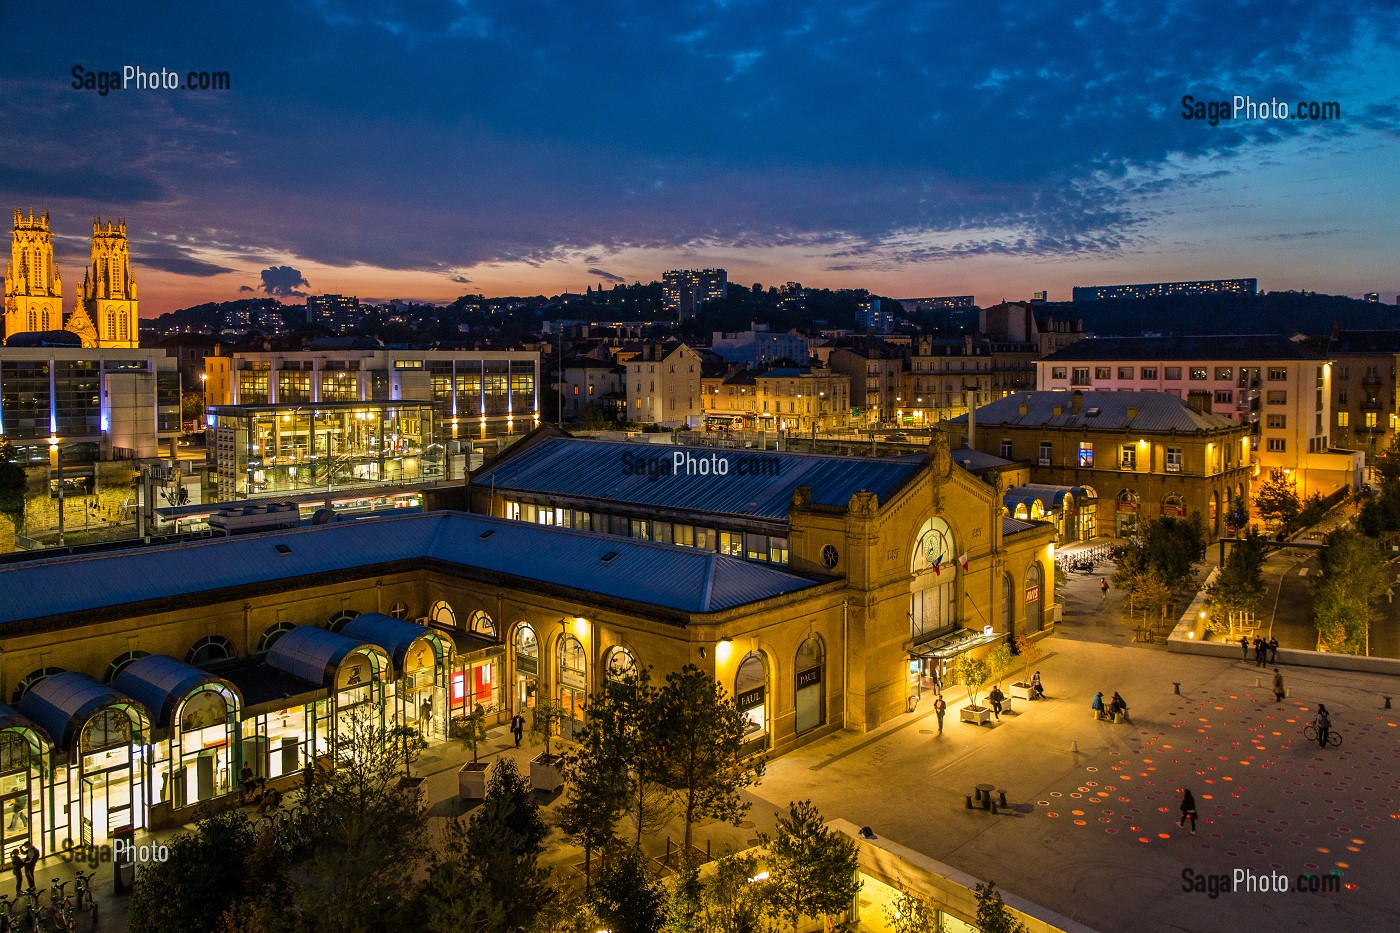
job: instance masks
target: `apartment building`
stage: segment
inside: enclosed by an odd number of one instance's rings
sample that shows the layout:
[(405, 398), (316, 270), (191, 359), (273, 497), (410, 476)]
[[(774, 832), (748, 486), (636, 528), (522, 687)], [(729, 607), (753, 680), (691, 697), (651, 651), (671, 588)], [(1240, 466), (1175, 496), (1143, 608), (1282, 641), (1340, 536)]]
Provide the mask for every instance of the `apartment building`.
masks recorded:
[(1295, 476), (1300, 495), (1325, 494), (1360, 483), (1363, 457), (1355, 451), (1330, 447), (1331, 366), (1325, 355), (1284, 337), (1269, 335), (1211, 335), (1207, 336), (1108, 338), (1082, 340), (1037, 362), (1037, 389), (1045, 391), (1093, 391), (1162, 392), (1184, 399), (1192, 392), (1208, 392), (1214, 414), (1248, 425), (1257, 477), (1279, 468)]
[(674, 344), (645, 344), (639, 352), (625, 363), (627, 370), (627, 421), (653, 423), (668, 427), (697, 426), (702, 416), (701, 397), (702, 359), (697, 351), (684, 343)]
[(838, 347), (831, 349), (828, 359), (831, 371), (848, 376), (851, 405), (853, 409), (852, 420), (857, 425), (874, 425), (894, 422), (897, 396), (901, 396), (901, 378), (904, 366), (904, 354), (885, 346), (872, 345), (864, 347)]
[(1400, 362), (1400, 330), (1339, 331), (1333, 333), (1327, 350), (1333, 362), (1331, 389), (1331, 441), (1335, 446), (1361, 450), (1370, 458), (1385, 450), (1397, 434), (1397, 367)]

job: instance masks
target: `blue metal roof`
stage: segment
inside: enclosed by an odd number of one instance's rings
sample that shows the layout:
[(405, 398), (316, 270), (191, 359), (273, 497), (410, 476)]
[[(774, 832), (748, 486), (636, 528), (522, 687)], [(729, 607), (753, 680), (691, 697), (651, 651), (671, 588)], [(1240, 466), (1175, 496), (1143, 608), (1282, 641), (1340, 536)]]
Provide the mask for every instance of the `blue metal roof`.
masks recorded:
[[(1208, 432), (1240, 427), (1239, 423), (1210, 412), (1197, 412), (1190, 408), (1186, 401), (1164, 392), (1148, 391), (1076, 391), (1071, 393), (1052, 391), (1019, 392), (988, 403), (976, 409), (976, 427), (1014, 426), (1070, 429), (1135, 430), (1146, 432)], [(967, 424), (967, 414), (951, 419), (952, 423)], [(1078, 412), (1073, 409), (1077, 395), (1080, 405)]]
[[(923, 455), (897, 458), (871, 458), (606, 441), (566, 437), (547, 437), (521, 450), (511, 450), (472, 477), (473, 486), (521, 492), (749, 517), (785, 520), (795, 488), (809, 486), (813, 503), (845, 507), (855, 491), (873, 491), (883, 503), (924, 467)], [(726, 473), (699, 474), (699, 462), (716, 462), (725, 461)], [(679, 473), (675, 471), (677, 455), (683, 458)], [(685, 463), (697, 464), (691, 471)]]
[(177, 707), (183, 699), (200, 686), (213, 683), (227, 689), (237, 698), (239, 693), (227, 683), (203, 670), (171, 657), (153, 654), (141, 658), (123, 667), (113, 681), (113, 687), (141, 703), (151, 714), (155, 727), (168, 727)]
[(31, 721), (20, 714), (18, 710), (7, 704), (0, 703), (0, 731), (14, 730), (30, 734), (43, 746), (51, 746), (52, 742), (44, 730)]
[[(43, 559), (0, 567), (0, 635), (6, 623), (196, 595), (236, 587), (242, 588), (398, 562), (431, 559), (467, 569), (491, 570), (532, 584), (569, 586), (580, 591), (580, 600), (598, 596), (696, 613), (714, 612), (817, 585), (816, 581), (771, 567), (700, 550), (463, 513), (439, 512), (385, 517), (173, 545)], [(323, 684), (322, 672), (309, 679)]]
[[(80, 672), (63, 672), (46, 677), (31, 685), (21, 700), (19, 710), (22, 716), (32, 721), (53, 738), (56, 746), (65, 751), (73, 752), (82, 727), (98, 712), (105, 707), (118, 704), (132, 705), (142, 717), (142, 729), (149, 720), (141, 706), (112, 687)], [(136, 736), (139, 745), (144, 736)]]
[(414, 643), (426, 636), (435, 634), (433, 630), (417, 624), (378, 613), (364, 613), (348, 621), (340, 630), (339, 634), (357, 641), (374, 645), (384, 650), (391, 658), (397, 675), (402, 676), (407, 653)]
[(333, 686), (335, 676), (341, 662), (350, 654), (363, 647), (363, 643), (343, 635), (313, 626), (306, 625), (296, 627), (282, 635), (274, 644), (267, 656), (267, 664), (285, 673), (328, 687)]

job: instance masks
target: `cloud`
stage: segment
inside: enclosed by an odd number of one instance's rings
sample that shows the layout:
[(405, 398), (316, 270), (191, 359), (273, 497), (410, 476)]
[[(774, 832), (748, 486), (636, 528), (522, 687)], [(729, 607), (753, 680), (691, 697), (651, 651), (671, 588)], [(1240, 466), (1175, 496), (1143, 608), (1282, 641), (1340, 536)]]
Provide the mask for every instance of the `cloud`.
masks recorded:
[(626, 281), (624, 277), (606, 271), (598, 268), (588, 268), (586, 271), (590, 274), (603, 279), (608, 282), (621, 283)]
[(257, 290), (251, 286), (243, 285), (237, 290), (241, 293), (255, 293)]
[(454, 275), (449, 279), (453, 282), (459, 284), (471, 284), (471, 279), (464, 275)]
[(199, 277), (210, 277), (235, 271), (235, 269), (194, 257), (190, 250), (172, 243), (160, 241), (148, 241), (131, 244), (132, 262), (139, 267), (150, 267), (180, 275)]
[(264, 293), (276, 297), (306, 297), (307, 293), (298, 289), (302, 286), (310, 286), (309, 282), (305, 279), (300, 271), (289, 266), (283, 265), (270, 267), (261, 272), (262, 283), (261, 288)]

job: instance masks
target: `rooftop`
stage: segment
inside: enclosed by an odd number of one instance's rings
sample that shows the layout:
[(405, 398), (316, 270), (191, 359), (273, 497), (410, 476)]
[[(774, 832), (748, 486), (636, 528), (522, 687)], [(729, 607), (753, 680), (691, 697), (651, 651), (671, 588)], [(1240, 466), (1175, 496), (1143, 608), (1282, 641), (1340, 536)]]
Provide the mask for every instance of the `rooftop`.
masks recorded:
[(1355, 331), (1337, 331), (1332, 337), (1328, 347), (1330, 353), (1379, 354), (1391, 354), (1400, 353), (1400, 330), (1357, 330)]
[(1085, 338), (1044, 358), (1047, 362), (1096, 361), (1163, 361), (1186, 360), (1233, 362), (1250, 361), (1322, 360), (1326, 357), (1286, 337), (1275, 335), (1201, 335), (1187, 336)]
[[(785, 520), (795, 489), (808, 486), (813, 504), (845, 507), (855, 491), (873, 491), (883, 503), (924, 467), (923, 455), (894, 458), (873, 458), (635, 443), (543, 436), (533, 443), (523, 441), (472, 475), (473, 486), (586, 500), (599, 500), (697, 512)], [(719, 457), (728, 462), (726, 475), (673, 475), (668, 472), (675, 454), (701, 458)], [(658, 472), (647, 468), (652, 460), (659, 461)]]
[[(976, 409), (976, 426), (1034, 426), (1067, 429), (1080, 428), (1102, 430), (1130, 429), (1148, 432), (1190, 432), (1227, 430), (1241, 425), (1220, 415), (1195, 411), (1182, 400), (1163, 392), (1067, 392), (1039, 391), (1016, 393)], [(967, 423), (965, 414), (952, 419), (953, 423)], [(1074, 412), (1074, 401), (1077, 395), (1082, 403), (1078, 412)], [(955, 459), (964, 452), (959, 450), (954, 452)]]
[(695, 549), (455, 512), (438, 512), (386, 517), (126, 551), (59, 557), (0, 567), (0, 625), (147, 603), (168, 609), (172, 599), (246, 589), (314, 576), (416, 561), (433, 561), (541, 587), (567, 588), (608, 598), (693, 613), (715, 612), (814, 586), (815, 581), (763, 565)]

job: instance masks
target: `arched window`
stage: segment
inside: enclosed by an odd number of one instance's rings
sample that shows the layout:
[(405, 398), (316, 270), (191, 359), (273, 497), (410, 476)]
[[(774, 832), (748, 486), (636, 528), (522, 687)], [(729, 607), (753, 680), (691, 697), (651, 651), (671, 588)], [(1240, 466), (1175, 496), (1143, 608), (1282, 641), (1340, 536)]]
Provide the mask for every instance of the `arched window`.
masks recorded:
[(1115, 523), (1115, 533), (1121, 537), (1127, 537), (1136, 533), (1140, 506), (1140, 497), (1134, 490), (1125, 488), (1118, 493), (1116, 498)]
[(799, 646), (795, 659), (795, 685), (796, 695), (795, 732), (799, 735), (825, 724), (824, 667), (824, 645), (819, 635), (813, 633)]
[(294, 628), (293, 624), (286, 622), (280, 622), (265, 630), (260, 637), (257, 649), (259, 653), (264, 653), (270, 650), (277, 641), (285, 634)]
[(1014, 582), (1010, 573), (1004, 573), (1002, 584), (1002, 619), (1004, 631), (1014, 638), (1015, 603), (1014, 592)]
[(539, 674), (539, 651), (536, 635), (532, 627), (524, 622), (517, 622), (513, 637), (514, 671), (513, 699), (515, 711), (534, 708)]
[(745, 752), (751, 753), (767, 747), (769, 731), (769, 719), (766, 707), (767, 668), (763, 655), (757, 652), (751, 652), (740, 661), (735, 678), (735, 702), (745, 721)]
[[(14, 731), (6, 731), (0, 734), (0, 773), (7, 774), (11, 772), (30, 768), (35, 760), (34, 749), (24, 737)], [(25, 812), (22, 806), (20, 812)]]
[(31, 672), (19, 681), (13, 693), (12, 704), (17, 706), (31, 687), (38, 682), (46, 677), (65, 672), (65, 669), (56, 667), (46, 667)]
[(605, 675), (609, 681), (618, 681), (637, 676), (637, 664), (635, 656), (628, 648), (621, 646), (615, 646), (609, 650), (605, 657), (604, 664)]
[(1209, 526), (1213, 533), (1219, 530), (1217, 529), (1220, 513), (1220, 501), (1218, 492), (1212, 492), (1210, 497), (1209, 506)]
[(493, 639), (497, 638), (497, 627), (489, 614), (483, 610), (476, 610), (471, 613), (468, 624), (469, 631)]
[(447, 601), (439, 600), (433, 603), (429, 611), (429, 619), (431, 624), (452, 628), (456, 626), (456, 620), (455, 613)]
[(234, 650), (232, 642), (228, 639), (221, 636), (208, 636), (197, 641), (187, 654), (187, 663), (198, 666), (214, 661), (228, 659), (234, 657)]
[(328, 624), (329, 631), (338, 632), (350, 621), (357, 617), (361, 613), (353, 610), (341, 610), (331, 617)]
[(954, 601), (958, 553), (951, 529), (943, 519), (935, 517), (925, 522), (918, 535), (910, 563), (911, 575), (911, 637), (915, 645), (929, 640), (950, 630), (957, 624)]
[(1027, 571), (1025, 589), (1026, 629), (1028, 634), (1040, 631), (1043, 626), (1043, 609), (1045, 598), (1042, 585), (1043, 573), (1039, 561), (1033, 561)]
[(587, 657), (581, 642), (571, 634), (563, 634), (558, 641), (558, 694), (564, 717), (568, 723), (565, 734), (572, 738), (582, 726), (587, 692)]
[(1163, 517), (1169, 517), (1184, 518), (1186, 514), (1185, 502), (1182, 496), (1174, 493), (1165, 495), (1162, 500), (1161, 513)]
[(81, 753), (88, 754), (121, 745), (130, 745), (133, 741), (133, 726), (131, 714), (123, 707), (110, 707), (100, 711), (87, 721), (81, 733)]
[(409, 607), (407, 603), (399, 599), (393, 603), (389, 610), (389, 614), (392, 618), (399, 619), (406, 619), (409, 614)]
[(148, 656), (149, 652), (141, 650), (132, 650), (119, 656), (110, 663), (104, 675), (104, 682), (111, 683), (122, 669), (138, 659)]

